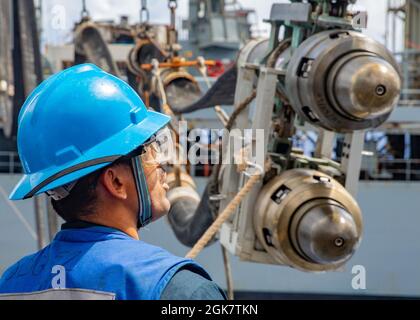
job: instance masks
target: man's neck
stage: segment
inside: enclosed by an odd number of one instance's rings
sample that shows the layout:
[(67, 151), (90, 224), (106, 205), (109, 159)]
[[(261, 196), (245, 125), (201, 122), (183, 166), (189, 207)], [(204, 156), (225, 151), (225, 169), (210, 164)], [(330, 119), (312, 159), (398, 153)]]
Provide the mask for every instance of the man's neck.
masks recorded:
[(90, 223), (96, 224), (107, 227), (116, 229), (121, 231), (125, 233), (131, 237), (136, 240), (139, 240), (138, 229), (137, 231), (136, 225), (131, 222), (124, 221), (124, 219), (117, 220), (113, 219), (108, 219), (94, 215), (90, 215), (82, 218), (79, 220), (84, 221)]

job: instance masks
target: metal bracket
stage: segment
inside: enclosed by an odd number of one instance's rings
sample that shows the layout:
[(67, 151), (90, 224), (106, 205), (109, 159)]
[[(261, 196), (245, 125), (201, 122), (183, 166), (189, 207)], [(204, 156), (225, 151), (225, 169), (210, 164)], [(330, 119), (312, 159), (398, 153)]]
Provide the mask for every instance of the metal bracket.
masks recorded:
[(311, 4), (307, 3), (294, 3), (288, 4), (280, 3), (276, 3), (272, 5), (269, 19), (264, 21), (271, 22), (280, 23), (284, 21), (305, 22), (310, 21), (311, 17), (312, 8)]
[(346, 175), (345, 188), (355, 197), (357, 196), (359, 177), (360, 173), (362, 158), (362, 154), (364, 143), (365, 131), (357, 131), (350, 134), (346, 134), (343, 147), (341, 162), (342, 172)]

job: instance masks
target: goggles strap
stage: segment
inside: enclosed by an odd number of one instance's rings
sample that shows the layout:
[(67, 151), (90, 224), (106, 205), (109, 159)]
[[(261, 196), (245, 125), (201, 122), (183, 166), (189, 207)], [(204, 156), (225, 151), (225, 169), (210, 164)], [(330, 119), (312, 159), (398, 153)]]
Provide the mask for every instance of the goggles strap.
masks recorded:
[(71, 191), (77, 183), (77, 181), (73, 181), (75, 182), (70, 183), (46, 192), (46, 194), (54, 200), (57, 201), (61, 200), (69, 196)]
[(134, 174), (138, 198), (139, 207), (138, 220), (138, 227), (139, 229), (147, 225), (152, 222), (152, 218), (151, 201), (147, 183), (143, 168), (140, 157), (134, 157), (131, 161), (133, 174)]

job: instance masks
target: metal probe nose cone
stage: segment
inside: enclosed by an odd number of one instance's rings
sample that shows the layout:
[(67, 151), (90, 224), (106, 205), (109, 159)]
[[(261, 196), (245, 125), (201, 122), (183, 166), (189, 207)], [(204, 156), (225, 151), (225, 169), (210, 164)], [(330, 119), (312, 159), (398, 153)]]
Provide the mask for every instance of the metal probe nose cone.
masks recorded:
[(326, 264), (333, 263), (349, 259), (352, 255), (358, 242), (359, 238), (356, 225), (354, 220), (350, 214), (342, 208), (338, 206), (329, 204), (316, 206), (305, 213), (297, 227), (297, 240), (300, 248), (305, 256), (314, 262), (321, 264)]
[(337, 63), (342, 66), (334, 73), (335, 81), (333, 81), (334, 85), (334, 96), (339, 108), (347, 114), (358, 119), (372, 119), (391, 112), (398, 100), (400, 92), (401, 82), (399, 75), (393, 66), (382, 58), (375, 56), (363, 55), (365, 56), (358, 56), (348, 60), (343, 63)]

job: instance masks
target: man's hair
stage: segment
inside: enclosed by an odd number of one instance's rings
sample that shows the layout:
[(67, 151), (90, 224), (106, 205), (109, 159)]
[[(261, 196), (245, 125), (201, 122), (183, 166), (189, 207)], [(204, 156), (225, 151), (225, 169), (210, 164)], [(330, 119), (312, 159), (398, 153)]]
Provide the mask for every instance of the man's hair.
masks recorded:
[(112, 164), (102, 169), (96, 171), (79, 179), (74, 187), (68, 196), (61, 200), (57, 200), (51, 199), (52, 206), (59, 216), (63, 218), (67, 222), (71, 222), (79, 220), (82, 217), (93, 214), (98, 203), (97, 191), (96, 191), (98, 182), (101, 175), (106, 169), (112, 166), (121, 165), (119, 164), (129, 165), (129, 160), (126, 158), (122, 158)]

